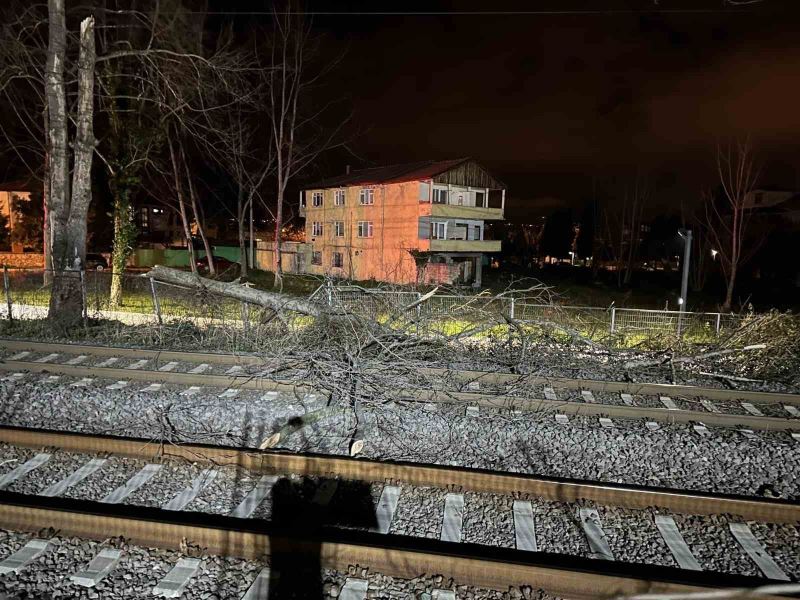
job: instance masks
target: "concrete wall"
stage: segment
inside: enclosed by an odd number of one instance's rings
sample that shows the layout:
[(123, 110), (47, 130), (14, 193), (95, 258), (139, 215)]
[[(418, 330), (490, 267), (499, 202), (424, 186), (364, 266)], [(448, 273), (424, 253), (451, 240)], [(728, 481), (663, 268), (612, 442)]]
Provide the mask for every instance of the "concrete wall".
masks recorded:
[[(136, 267), (149, 267), (157, 264), (160, 265), (174, 267), (189, 267), (189, 254), (188, 249), (181, 248), (177, 249), (168, 248), (164, 249), (137, 248), (131, 257), (130, 264)], [(212, 251), (214, 256), (225, 258), (233, 262), (239, 262), (239, 250), (238, 246), (214, 246)], [(199, 259), (205, 256), (205, 250), (198, 250), (196, 254)]]

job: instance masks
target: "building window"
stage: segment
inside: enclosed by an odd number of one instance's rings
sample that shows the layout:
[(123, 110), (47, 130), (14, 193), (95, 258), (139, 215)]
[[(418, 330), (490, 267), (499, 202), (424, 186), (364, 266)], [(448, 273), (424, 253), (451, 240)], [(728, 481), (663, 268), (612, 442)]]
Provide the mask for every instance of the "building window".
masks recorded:
[(316, 221), (312, 223), (312, 236), (322, 236), (323, 234), (323, 226), (322, 222), (316, 222)]
[(447, 189), (434, 188), (433, 193), (433, 203), (443, 204), (447, 204)]
[(339, 268), (343, 268), (343, 253), (339, 252), (332, 252), (332, 267)]
[(478, 207), (484, 207), (485, 196), (485, 192), (476, 192), (475, 195), (475, 206)]
[(334, 224), (334, 233), (335, 237), (344, 237), (344, 232), (345, 230), (343, 221), (335, 221)]
[(322, 265), (322, 252), (320, 251), (314, 251), (312, 252), (311, 263), (313, 265)]
[(312, 205), (315, 207), (319, 207), (323, 205), (323, 192), (313, 192), (312, 197)]
[(149, 231), (150, 224), (149, 221), (149, 212), (148, 207), (144, 206), (146, 207), (141, 207), (140, 212), (140, 221), (141, 229), (145, 232)]
[(369, 221), (358, 221), (357, 236), (360, 238), (373, 238), (373, 222)]
[(431, 239), (446, 239), (447, 226), (447, 222), (431, 222)]
[(335, 190), (334, 195), (334, 206), (345, 206), (345, 192), (344, 188), (339, 190)]
[(362, 188), (360, 192), (359, 200), (361, 205), (374, 205), (374, 189), (368, 188)]
[(459, 194), (457, 204), (460, 206), (462, 206), (464, 202), (464, 196), (463, 194)]

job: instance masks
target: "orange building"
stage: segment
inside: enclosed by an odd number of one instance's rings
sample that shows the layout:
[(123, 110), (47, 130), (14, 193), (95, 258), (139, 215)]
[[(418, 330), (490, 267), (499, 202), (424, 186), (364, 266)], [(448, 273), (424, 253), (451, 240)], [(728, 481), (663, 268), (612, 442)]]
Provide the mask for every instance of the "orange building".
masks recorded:
[(402, 284), (417, 283), (466, 283), (480, 287), (484, 255), (500, 251), (501, 242), (484, 239), (484, 221), (504, 219), (505, 186), (494, 178), (474, 160), (465, 159), (397, 165), (355, 171), (317, 183), (301, 192), (301, 216), (305, 217), (305, 239), (310, 248), (309, 264), (303, 265), (306, 272), (356, 280), (375, 280)]

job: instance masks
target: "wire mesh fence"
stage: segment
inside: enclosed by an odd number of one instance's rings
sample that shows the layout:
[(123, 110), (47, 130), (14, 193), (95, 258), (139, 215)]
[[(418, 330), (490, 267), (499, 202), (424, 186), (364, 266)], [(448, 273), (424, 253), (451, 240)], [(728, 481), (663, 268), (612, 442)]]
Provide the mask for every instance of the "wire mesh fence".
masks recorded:
[[(437, 294), (424, 298), (418, 291), (371, 289), (350, 285), (335, 286), (328, 281), (312, 293), (309, 299), (339, 311), (355, 314), (382, 322), (400, 313), (409, 313), (417, 332), (433, 331), (450, 332), (472, 328), (481, 323), (502, 323), (509, 321), (536, 326), (557, 326), (589, 338), (619, 345), (629, 345), (638, 340), (660, 337), (680, 338), (697, 342), (711, 342), (735, 328), (741, 323), (741, 317), (732, 314), (573, 306), (537, 302), (524, 294), (476, 295)], [(41, 318), (47, 316), (53, 284), (57, 277), (76, 277), (81, 287), (84, 318), (116, 320), (129, 325), (186, 321), (200, 327), (225, 328), (248, 331), (270, 321), (273, 315), (261, 307), (196, 289), (170, 285), (133, 273), (113, 274), (108, 271), (95, 271), (59, 273), (3, 267), (5, 300), (0, 312), (7, 319)]]

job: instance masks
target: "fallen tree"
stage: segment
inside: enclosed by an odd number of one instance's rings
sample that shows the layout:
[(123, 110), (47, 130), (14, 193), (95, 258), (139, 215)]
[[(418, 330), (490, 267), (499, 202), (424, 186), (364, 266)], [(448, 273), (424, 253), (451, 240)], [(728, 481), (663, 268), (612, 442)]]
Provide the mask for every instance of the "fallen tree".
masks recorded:
[(236, 283), (228, 283), (205, 278), (193, 273), (156, 265), (143, 276), (165, 283), (210, 292), (220, 296), (226, 297), (256, 305), (272, 310), (276, 312), (289, 311), (311, 316), (318, 317), (325, 312), (323, 307), (304, 298), (293, 297), (283, 294), (255, 289)]

